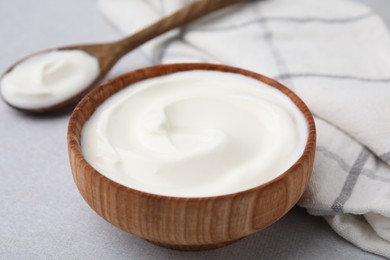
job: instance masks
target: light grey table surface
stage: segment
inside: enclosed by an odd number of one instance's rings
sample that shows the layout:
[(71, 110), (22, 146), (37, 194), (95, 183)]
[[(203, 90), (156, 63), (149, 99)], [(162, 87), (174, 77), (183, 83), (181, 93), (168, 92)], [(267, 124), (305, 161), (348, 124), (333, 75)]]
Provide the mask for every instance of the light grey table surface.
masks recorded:
[[(30, 116), (13, 110), (0, 101), (0, 259), (380, 259), (380, 257), (360, 250), (334, 233), (322, 218), (310, 216), (305, 210), (297, 207), (275, 224), (264, 230), (223, 248), (200, 252), (182, 252), (161, 248), (120, 230), (106, 222), (91, 210), (81, 197), (73, 181), (68, 161), (66, 141), (66, 131), (71, 109), (44, 116)], [(41, 0), (37, 1), (19, 0), (0, 0), (0, 70), (3, 71), (18, 59), (37, 50), (76, 43), (97, 42), (117, 39), (121, 35), (100, 15), (95, 0)], [(137, 68), (151, 65), (140, 52), (135, 51), (120, 62), (108, 76), (112, 77)], [(390, 25), (390, 0), (359, 0), (374, 7)]]

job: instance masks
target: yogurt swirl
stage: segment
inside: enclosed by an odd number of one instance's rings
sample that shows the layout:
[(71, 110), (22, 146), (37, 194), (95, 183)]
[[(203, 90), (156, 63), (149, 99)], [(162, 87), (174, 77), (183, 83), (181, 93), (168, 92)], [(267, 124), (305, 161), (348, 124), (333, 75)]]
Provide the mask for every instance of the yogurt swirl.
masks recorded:
[(82, 133), (82, 151), (87, 161), (103, 175), (121, 184), (134, 189), (155, 194), (179, 197), (204, 197), (229, 194), (252, 188), (275, 178), (283, 173), (296, 162), (303, 153), (307, 139), (307, 124), (303, 115), (291, 100), (278, 90), (251, 78), (237, 74), (211, 71), (187, 71), (142, 81), (120, 91), (101, 104), (84, 126)]

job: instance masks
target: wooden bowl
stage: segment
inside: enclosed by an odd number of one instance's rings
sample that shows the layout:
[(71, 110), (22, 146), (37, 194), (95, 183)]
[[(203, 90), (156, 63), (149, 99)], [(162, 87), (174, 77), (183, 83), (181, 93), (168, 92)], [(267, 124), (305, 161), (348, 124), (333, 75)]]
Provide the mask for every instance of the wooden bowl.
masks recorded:
[[(262, 229), (272, 224), (288, 212), (296, 203), (303, 193), (308, 183), (312, 170), (315, 153), (316, 137), (315, 124), (311, 113), (305, 104), (291, 91), (279, 83), (264, 76), (248, 71), (228, 66), (208, 64), (172, 64), (151, 67), (130, 72), (113, 79), (101, 85), (88, 94), (76, 107), (70, 119), (68, 131), (68, 145), (70, 161), (74, 180), (81, 194), (92, 209), (109, 222), (123, 230), (165, 247), (183, 250), (197, 250), (208, 249), (223, 246)], [(237, 73), (256, 79), (280, 90), (293, 101), (302, 112), (308, 123), (308, 137), (304, 152), (297, 162), (280, 176), (266, 183), (251, 189), (236, 193), (220, 196), (197, 198), (184, 198), (154, 195), (129, 188), (108, 179), (92, 167), (84, 158), (81, 148), (81, 133), (83, 126), (100, 104), (110, 96), (131, 84), (146, 79), (187, 70), (210, 70)]]

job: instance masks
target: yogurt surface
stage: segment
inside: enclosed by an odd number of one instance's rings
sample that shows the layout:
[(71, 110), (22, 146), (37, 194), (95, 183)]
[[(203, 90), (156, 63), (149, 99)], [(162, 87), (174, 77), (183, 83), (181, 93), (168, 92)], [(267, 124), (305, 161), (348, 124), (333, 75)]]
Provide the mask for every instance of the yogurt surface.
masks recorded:
[(96, 57), (92, 56), (85, 52), (80, 50), (58, 50), (35, 55), (25, 60), (18, 64), (8, 73), (1, 79), (1, 93), (4, 99), (10, 104), (20, 108), (29, 109), (37, 109), (50, 107), (60, 103), (72, 97), (90, 85), (95, 80), (99, 73), (99, 63)]
[(302, 113), (288, 97), (278, 90), (254, 79), (237, 74), (222, 72), (196, 70), (198, 71), (179, 72), (138, 82), (120, 91), (101, 104), (84, 126), (82, 132), (82, 151), (87, 161), (102, 174), (116, 182), (134, 189), (154, 194), (179, 197), (205, 197), (228, 194), (253, 188), (279, 176), (294, 164), (303, 153), (308, 137), (307, 123)]

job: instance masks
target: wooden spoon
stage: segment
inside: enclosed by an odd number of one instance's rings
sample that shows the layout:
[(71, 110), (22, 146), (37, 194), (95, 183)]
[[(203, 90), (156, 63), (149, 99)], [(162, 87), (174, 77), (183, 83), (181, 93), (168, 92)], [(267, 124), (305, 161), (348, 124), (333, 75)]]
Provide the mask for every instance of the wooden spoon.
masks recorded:
[[(70, 98), (63, 101), (53, 106), (36, 109), (27, 109), (10, 104), (3, 96), (3, 100), (10, 106), (14, 108), (25, 112), (42, 113), (52, 112), (71, 104), (79, 100), (95, 87), (99, 81), (103, 79), (106, 75), (119, 59), (129, 52), (146, 42), (170, 30), (187, 24), (205, 15), (222, 8), (242, 1), (244, 0), (198, 0), (167, 17), (163, 18), (131, 36), (125, 38), (118, 41), (108, 43), (98, 44), (77, 45), (64, 47), (54, 48), (39, 52), (39, 54), (55, 50), (81, 50), (86, 52), (95, 57), (99, 60), (100, 72), (94, 81), (86, 88), (82, 88), (79, 93)], [(0, 79), (14, 68), (17, 64), (30, 57), (37, 54), (36, 53), (21, 60), (9, 68), (0, 78)]]

